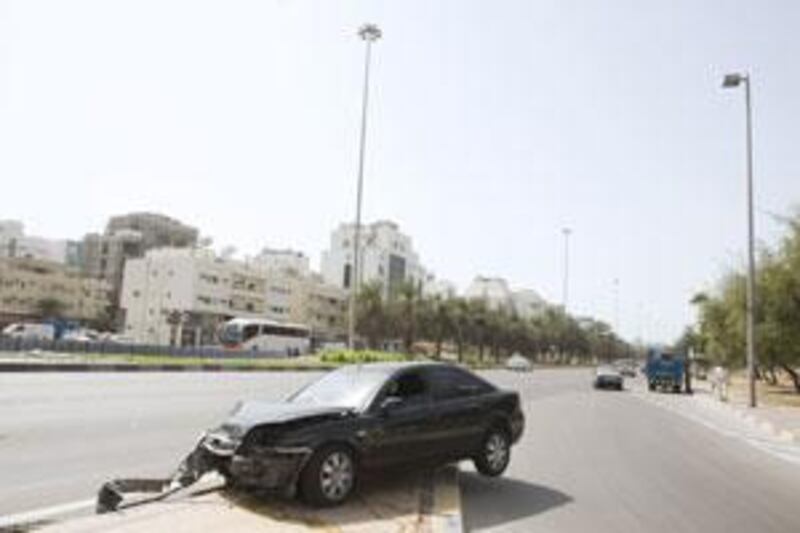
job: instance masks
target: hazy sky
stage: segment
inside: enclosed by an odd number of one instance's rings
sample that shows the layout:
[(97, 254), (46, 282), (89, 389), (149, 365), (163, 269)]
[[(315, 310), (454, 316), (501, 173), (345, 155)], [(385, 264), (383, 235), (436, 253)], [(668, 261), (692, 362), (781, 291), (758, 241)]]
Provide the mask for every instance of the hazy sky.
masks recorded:
[(571, 226), (570, 309), (614, 321), (613, 279), (619, 278), (619, 323), (625, 336), (671, 340), (693, 316), (688, 299), (726, 270), (743, 262), (745, 230), (743, 93), (719, 89), (723, 72), (750, 69), (754, 80), (757, 228), (761, 240), (774, 243), (782, 228), (769, 213), (787, 213), (800, 202), (800, 2), (792, 1), (449, 1), (107, 1), (0, 1), (0, 218), (22, 218), (30, 234), (76, 238), (101, 229), (109, 215), (136, 210), (158, 210), (197, 226), (218, 245), (233, 244), (245, 255), (267, 244), (306, 250), (315, 266), (334, 226), (353, 219), (364, 44), (354, 34), (363, 21), (375, 21), (385, 34), (375, 47), (364, 206), (366, 219), (391, 218), (411, 235), (425, 265), (462, 288), (477, 274), (505, 276), (513, 286), (533, 287), (555, 303), (561, 299), (563, 245), (560, 228)]

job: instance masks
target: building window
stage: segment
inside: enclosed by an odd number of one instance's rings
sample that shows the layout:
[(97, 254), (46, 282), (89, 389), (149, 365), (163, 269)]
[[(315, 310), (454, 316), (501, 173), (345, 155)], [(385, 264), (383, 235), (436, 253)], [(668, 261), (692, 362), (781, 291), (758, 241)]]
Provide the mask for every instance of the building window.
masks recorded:
[(351, 266), (350, 264), (346, 264), (344, 270), (343, 282), (343, 286), (346, 288), (350, 288), (351, 284)]

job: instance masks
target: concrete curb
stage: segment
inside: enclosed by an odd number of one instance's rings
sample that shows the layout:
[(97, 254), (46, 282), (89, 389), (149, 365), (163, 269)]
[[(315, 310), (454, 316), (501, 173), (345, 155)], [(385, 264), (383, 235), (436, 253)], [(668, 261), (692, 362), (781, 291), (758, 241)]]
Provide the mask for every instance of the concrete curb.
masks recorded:
[(464, 532), (462, 517), (459, 472), (457, 465), (450, 465), (434, 473), (434, 484), (433, 505), (431, 519), (432, 531), (436, 533), (460, 533)]
[(266, 533), (317, 531), (321, 529), (343, 533), (379, 532), (459, 533), (463, 531), (457, 465), (450, 465), (424, 475), (409, 477), (411, 485), (404, 482), (358, 495), (342, 506), (329, 508), (311, 508), (291, 500), (262, 500), (257, 494), (243, 493), (225, 493), (217, 476), (211, 476), (200, 481), (202, 488), (190, 489), (187, 493), (166, 499), (131, 506), (114, 513), (81, 517), (70, 520), (56, 521), (57, 516), (50, 516), (43, 520), (34, 513), (26, 513), (26, 522), (8, 525), (8, 531), (27, 531), (29, 527), (43, 527), (42, 532), (96, 533), (102, 531), (115, 531), (127, 533), (138, 533), (154, 531), (171, 531), (175, 533), (205, 531), (222, 531), (241, 532), (262, 531)]
[(337, 365), (323, 366), (302, 366), (280, 365), (272, 366), (242, 365), (206, 364), (196, 365), (164, 364), (106, 363), (59, 363), (37, 362), (1, 362), (0, 367), (0, 373), (58, 372), (271, 372), (294, 371), (327, 371), (337, 368)]

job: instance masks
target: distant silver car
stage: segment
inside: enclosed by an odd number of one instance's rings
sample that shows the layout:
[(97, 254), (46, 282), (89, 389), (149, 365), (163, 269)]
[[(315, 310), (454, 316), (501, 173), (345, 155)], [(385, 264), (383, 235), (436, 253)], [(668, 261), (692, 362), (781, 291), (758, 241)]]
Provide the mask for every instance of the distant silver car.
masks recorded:
[(624, 378), (618, 370), (612, 366), (602, 365), (597, 368), (595, 372), (594, 387), (598, 389), (602, 388), (605, 389), (607, 388), (619, 390), (623, 389)]
[(514, 371), (518, 371), (525, 372), (531, 371), (533, 367), (531, 363), (527, 358), (523, 356), (518, 353), (514, 353), (506, 362), (506, 369)]

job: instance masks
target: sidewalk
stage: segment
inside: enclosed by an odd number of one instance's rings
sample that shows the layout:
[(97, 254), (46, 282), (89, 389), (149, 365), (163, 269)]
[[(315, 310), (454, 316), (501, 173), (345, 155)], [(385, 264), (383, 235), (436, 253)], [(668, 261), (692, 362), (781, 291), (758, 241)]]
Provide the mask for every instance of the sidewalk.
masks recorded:
[(643, 383), (633, 388), (634, 394), (642, 400), (671, 411), (676, 414), (693, 421), (727, 437), (738, 440), (778, 458), (800, 466), (800, 409), (765, 406), (752, 409), (746, 406), (745, 398), (738, 394), (732, 394), (729, 402), (722, 402), (712, 395), (709, 382), (693, 382), (694, 395), (649, 392)]
[(89, 533), (108, 531), (131, 533), (166, 531), (173, 533), (208, 531), (245, 532), (302, 532), (313, 530), (348, 533), (369, 532), (432, 532), (454, 533), (462, 531), (457, 466), (448, 466), (436, 471), (406, 472), (366, 481), (347, 503), (339, 507), (314, 509), (296, 501), (241, 492), (230, 492), (222, 489), (198, 491), (185, 497), (151, 503), (109, 514), (94, 516), (53, 524), (37, 530), (42, 532)]
[(782, 440), (800, 442), (800, 408), (784, 406), (770, 405), (763, 401), (755, 408), (749, 408), (746, 388), (734, 386), (730, 388), (728, 402), (722, 402), (715, 398), (711, 392), (710, 383), (706, 381), (694, 381), (693, 386), (698, 397), (731, 409), (737, 415)]

